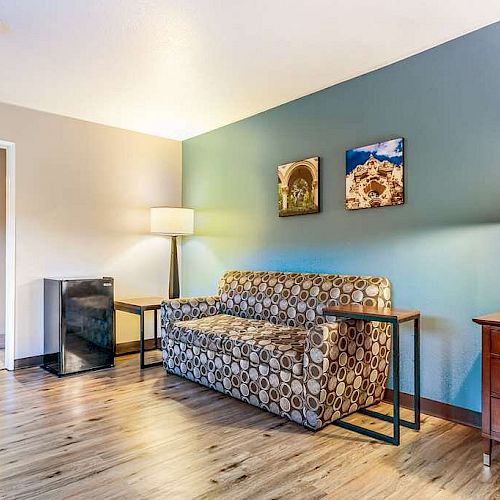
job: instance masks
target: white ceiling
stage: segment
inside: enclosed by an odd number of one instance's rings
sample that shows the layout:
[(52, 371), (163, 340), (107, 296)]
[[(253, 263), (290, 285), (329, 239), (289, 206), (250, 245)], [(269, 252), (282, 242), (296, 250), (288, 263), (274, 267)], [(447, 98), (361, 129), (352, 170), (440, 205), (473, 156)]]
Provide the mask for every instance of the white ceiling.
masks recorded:
[(176, 139), (183, 139), (205, 132), (396, 61), (499, 20), (500, 0), (282, 0), (0, 0), (0, 101)]

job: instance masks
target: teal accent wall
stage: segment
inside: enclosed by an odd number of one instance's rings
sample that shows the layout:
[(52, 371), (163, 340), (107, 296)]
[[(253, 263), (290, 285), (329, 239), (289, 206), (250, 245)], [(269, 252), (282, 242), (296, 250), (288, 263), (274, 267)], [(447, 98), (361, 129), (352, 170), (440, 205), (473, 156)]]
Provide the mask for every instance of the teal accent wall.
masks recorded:
[[(244, 120), (183, 142), (183, 177), (184, 205), (196, 209), (196, 234), (183, 242), (183, 295), (214, 294), (218, 277), (228, 269), (279, 270), (387, 276), (392, 281), (394, 305), (421, 309), (423, 314), (422, 365), (422, 388), (424, 397), (480, 411), (480, 330), (471, 321), (472, 316), (500, 310), (500, 24), (496, 24), (390, 66), (286, 104)], [(348, 212), (344, 208), (345, 150), (400, 136), (405, 137), (406, 205)], [(276, 165), (313, 156), (321, 156), (321, 214), (284, 218), (277, 218)], [(405, 328), (402, 337), (402, 389), (411, 393), (411, 332)]]

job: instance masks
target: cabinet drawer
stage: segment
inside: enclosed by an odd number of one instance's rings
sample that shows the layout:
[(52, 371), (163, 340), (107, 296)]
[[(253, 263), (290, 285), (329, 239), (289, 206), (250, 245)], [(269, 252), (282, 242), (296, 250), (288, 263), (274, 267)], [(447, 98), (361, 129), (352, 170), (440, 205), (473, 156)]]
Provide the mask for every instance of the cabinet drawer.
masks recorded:
[(491, 431), (494, 433), (499, 433), (500, 435), (500, 399), (496, 398), (491, 398)]
[(490, 381), (491, 385), (491, 391), (496, 396), (500, 397), (500, 358), (491, 358), (491, 377)]
[(491, 353), (493, 354), (500, 355), (500, 329), (495, 328), (491, 328)]

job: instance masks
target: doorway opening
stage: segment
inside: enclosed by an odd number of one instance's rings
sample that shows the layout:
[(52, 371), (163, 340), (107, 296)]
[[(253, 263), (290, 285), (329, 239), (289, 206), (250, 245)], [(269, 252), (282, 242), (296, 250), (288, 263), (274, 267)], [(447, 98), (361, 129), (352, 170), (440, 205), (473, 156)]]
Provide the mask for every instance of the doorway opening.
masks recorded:
[(15, 350), (15, 143), (0, 140), (0, 263), (0, 369), (14, 370)]
[(6, 164), (7, 153), (6, 149), (0, 148), (0, 369), (4, 369), (5, 365), (5, 314), (6, 310), (5, 306), (6, 268), (6, 181), (7, 171)]

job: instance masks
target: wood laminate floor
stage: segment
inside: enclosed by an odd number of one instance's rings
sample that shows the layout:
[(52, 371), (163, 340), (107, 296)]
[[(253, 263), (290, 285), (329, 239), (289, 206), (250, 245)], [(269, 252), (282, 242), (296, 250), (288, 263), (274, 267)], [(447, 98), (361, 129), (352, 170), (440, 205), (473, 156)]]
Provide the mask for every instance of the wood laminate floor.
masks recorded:
[[(108, 499), (271, 498), (399, 499), (410, 498), (500, 498), (500, 445), (495, 451), (492, 469), (482, 467), (480, 433), (476, 430), (424, 415), (421, 433), (404, 429), (400, 448), (382, 444), (332, 425), (315, 433), (253, 407), (174, 376), (166, 375), (160, 366), (140, 372), (136, 355), (119, 358), (116, 368), (59, 379), (37, 368), (0, 373), (0, 497), (7, 499), (43, 498), (58, 499)], [(356, 414), (352, 420), (382, 430), (387, 425)]]

